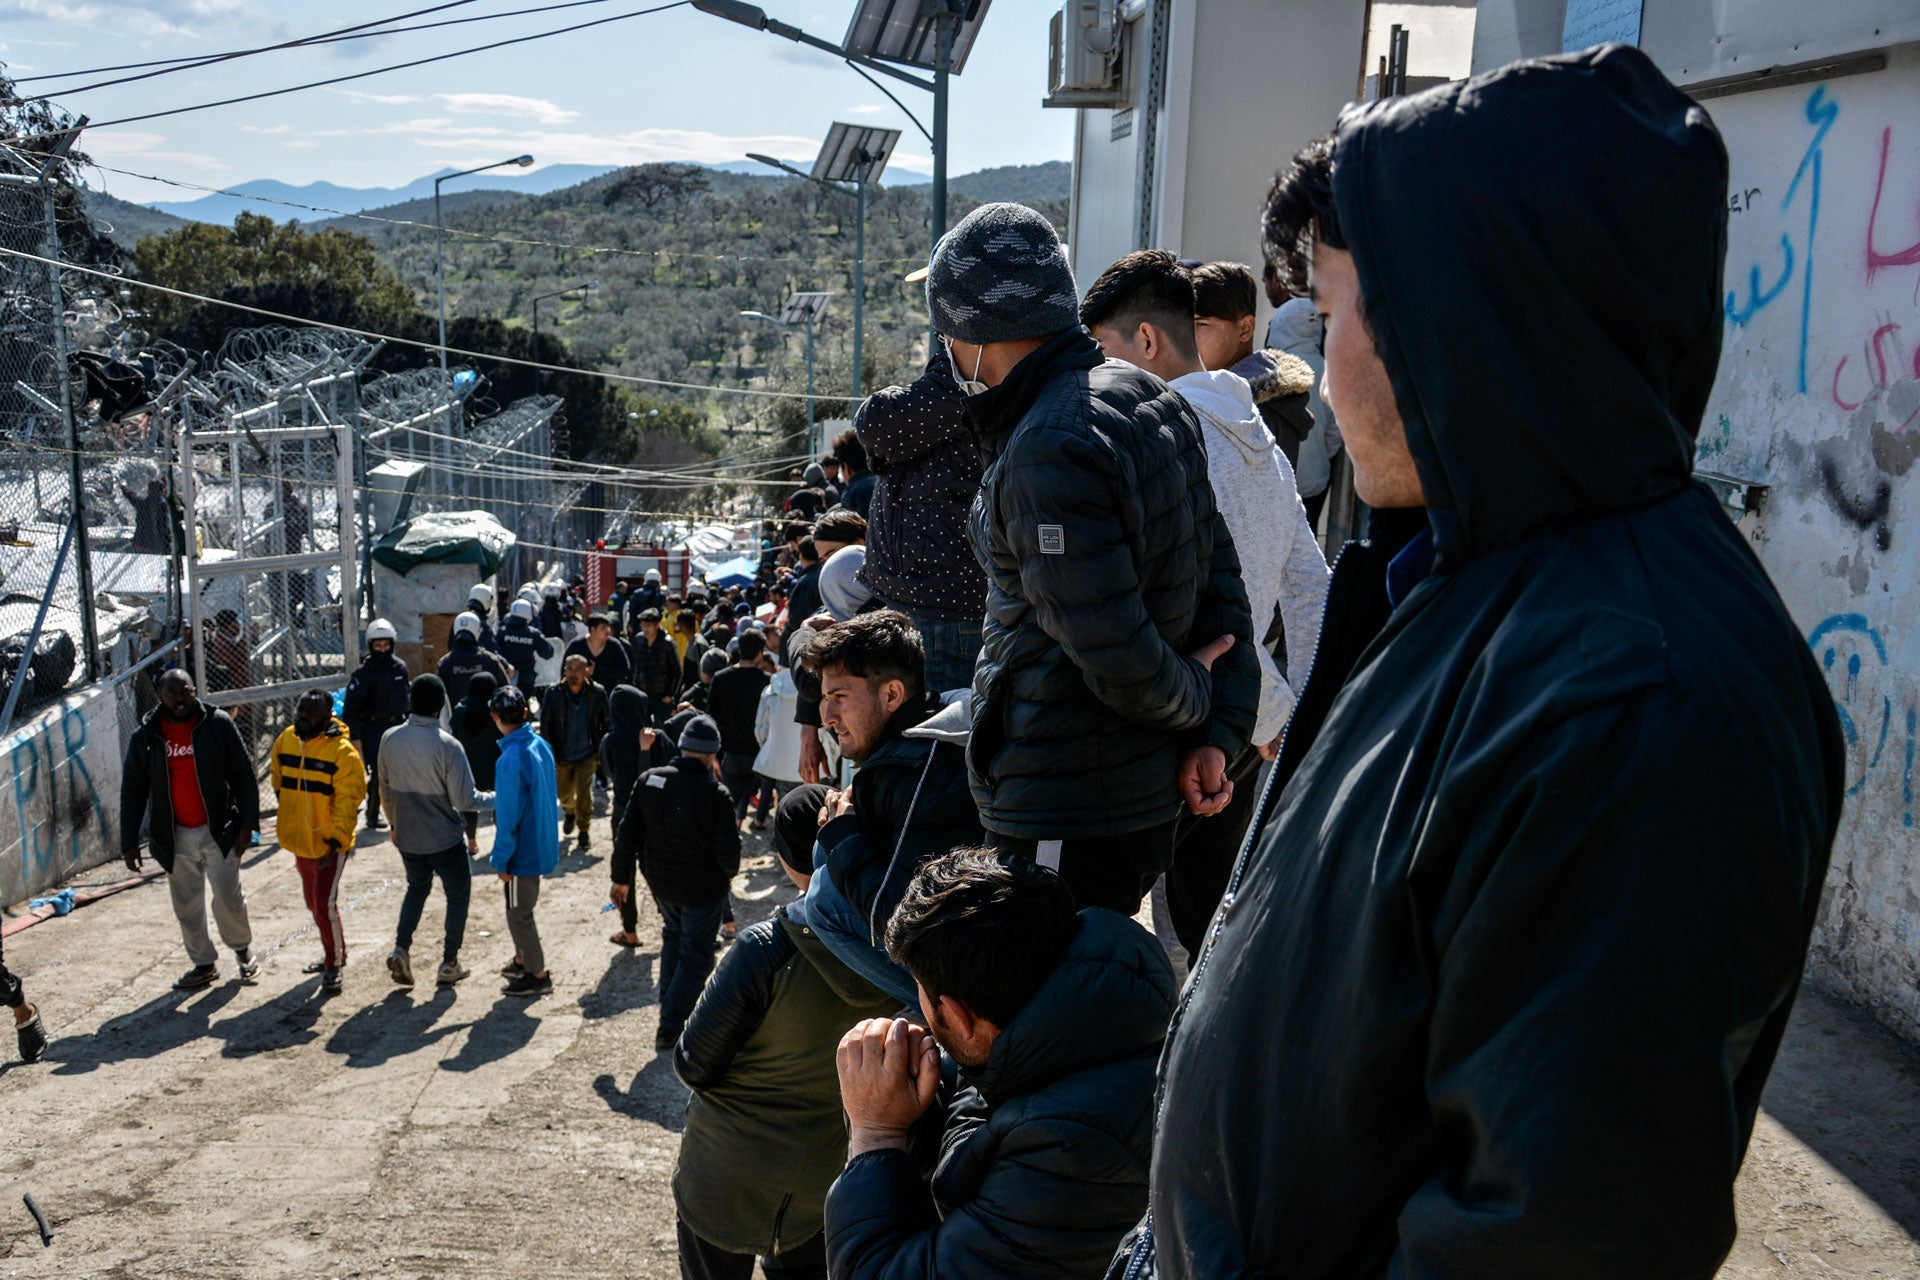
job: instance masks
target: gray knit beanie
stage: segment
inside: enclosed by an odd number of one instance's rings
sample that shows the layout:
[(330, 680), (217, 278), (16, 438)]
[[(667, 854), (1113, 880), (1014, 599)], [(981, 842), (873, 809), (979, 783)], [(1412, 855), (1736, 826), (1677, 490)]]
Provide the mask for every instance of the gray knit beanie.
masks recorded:
[(927, 280), (928, 307), (938, 334), (977, 345), (1052, 335), (1079, 325), (1077, 287), (1064, 250), (1050, 222), (1034, 210), (1016, 203), (993, 203), (977, 208), (944, 235), (934, 250)]
[(682, 729), (678, 743), (681, 752), (695, 752), (703, 754), (718, 754), (722, 749), (722, 740), (717, 723), (709, 715), (694, 715)]

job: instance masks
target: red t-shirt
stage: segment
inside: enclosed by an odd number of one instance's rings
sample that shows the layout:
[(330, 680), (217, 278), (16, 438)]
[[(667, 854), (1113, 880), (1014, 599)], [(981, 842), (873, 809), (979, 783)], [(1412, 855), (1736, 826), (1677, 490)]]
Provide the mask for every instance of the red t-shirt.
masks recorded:
[(167, 749), (169, 782), (175, 825), (184, 828), (205, 827), (208, 823), (208, 817), (198, 779), (192, 735), (197, 722), (178, 724), (162, 714), (160, 721)]

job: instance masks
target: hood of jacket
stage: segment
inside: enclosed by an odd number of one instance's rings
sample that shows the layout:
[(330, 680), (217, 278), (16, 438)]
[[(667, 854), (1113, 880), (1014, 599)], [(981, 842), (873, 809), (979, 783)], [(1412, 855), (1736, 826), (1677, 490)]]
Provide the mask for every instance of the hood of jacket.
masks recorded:
[(610, 714), (614, 732), (631, 736), (636, 742), (643, 725), (646, 702), (645, 695), (636, 687), (626, 684), (615, 686), (609, 696)]
[[(1695, 439), (1717, 368), (1723, 329), (1721, 285), (1726, 242), (1727, 153), (1707, 113), (1668, 82), (1638, 48), (1614, 45), (1524, 64), (1442, 90), (1350, 107), (1339, 123), (1331, 185), (1339, 219), (1358, 272), (1365, 311), (1391, 382), (1422, 483), (1441, 572), (1559, 525), (1652, 505), (1689, 486)], [(1718, 216), (1678, 219), (1660, 210), (1718, 208)]]
[(1112, 1062), (1152, 1048), (1164, 1039), (1175, 1002), (1176, 983), (1162, 946), (1134, 921), (1106, 909), (1092, 908), (1079, 912), (1079, 928), (1065, 955), (1035, 994), (996, 1039), (985, 1067), (968, 1078), (993, 1105), (1036, 1091), (1078, 1071)]
[(948, 691), (954, 696), (946, 699), (939, 711), (923, 721), (902, 731), (901, 737), (909, 739), (930, 739), (964, 747), (969, 736), (971, 725), (971, 701), (970, 690)]
[[(1247, 469), (1271, 466), (1270, 456), (1275, 442), (1255, 406), (1254, 391), (1247, 379), (1229, 369), (1189, 373), (1170, 383), (1207, 423), (1212, 426), (1235, 447), (1240, 465)], [(1208, 461), (1210, 469), (1228, 463), (1229, 459), (1210, 454)], [(1304, 363), (1292, 357), (1286, 358), (1304, 369)]]
[(1312, 368), (1301, 358), (1282, 350), (1265, 349), (1254, 351), (1228, 370), (1246, 380), (1250, 386), (1254, 403), (1259, 404), (1290, 396), (1304, 396), (1310, 394), (1314, 380)]
[(1287, 352), (1297, 354), (1302, 349), (1318, 351), (1322, 342), (1321, 320), (1312, 301), (1305, 297), (1293, 297), (1281, 305), (1275, 312), (1268, 331), (1268, 340)]

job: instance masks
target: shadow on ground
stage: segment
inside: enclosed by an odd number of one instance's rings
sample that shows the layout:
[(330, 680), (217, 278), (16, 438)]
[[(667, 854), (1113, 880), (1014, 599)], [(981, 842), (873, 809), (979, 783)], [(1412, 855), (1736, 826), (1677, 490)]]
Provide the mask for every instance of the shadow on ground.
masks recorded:
[(648, 1121), (674, 1133), (683, 1132), (689, 1093), (674, 1073), (671, 1052), (657, 1053), (643, 1065), (624, 1092), (620, 1089), (615, 1076), (602, 1074), (593, 1081), (594, 1092), (616, 1114), (632, 1119)]

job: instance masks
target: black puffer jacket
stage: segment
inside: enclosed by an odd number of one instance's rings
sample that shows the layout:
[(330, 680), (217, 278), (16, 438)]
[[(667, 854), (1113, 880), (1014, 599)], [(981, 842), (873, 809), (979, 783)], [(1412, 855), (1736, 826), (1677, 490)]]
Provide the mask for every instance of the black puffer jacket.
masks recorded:
[[(1395, 561), (1397, 607), (1347, 677), (1311, 744), (1281, 757), (1298, 765), (1250, 843), (1189, 985), (1164, 1061), (1151, 1214), (1159, 1277), (1228, 1276), (1707, 1280), (1734, 1240), (1732, 1187), (1794, 998), (1843, 796), (1842, 741), (1822, 673), (1750, 548), (1689, 471), (1721, 343), (1727, 158), (1709, 120), (1636, 50), (1618, 46), (1514, 67), (1349, 113), (1338, 130), (1332, 192), (1427, 501), (1430, 530)], [(1339, 633), (1346, 594), (1336, 573), (1325, 634)], [(1318, 705), (1316, 664), (1299, 715)]]
[(945, 350), (937, 343), (922, 375), (907, 387), (888, 387), (867, 398), (855, 418), (855, 429), (867, 451), (875, 481), (868, 513), (867, 556), (859, 577), (891, 605), (909, 613), (972, 622), (984, 616), (987, 578), (971, 548), (957, 536), (980, 485), (983, 464), (965, 421), (965, 401), (955, 385)]
[(739, 867), (741, 840), (732, 799), (701, 761), (682, 759), (641, 774), (617, 831), (610, 871), (613, 884), (633, 885), (636, 866), (653, 894), (664, 903), (700, 907), (727, 895)]
[(448, 651), (440, 660), (437, 673), (446, 688), (449, 705), (466, 698), (468, 684), (474, 674), (484, 671), (493, 676), (498, 688), (512, 682), (504, 659), (469, 636), (461, 635), (453, 638)]
[[(1176, 812), (1175, 776), (1183, 748), (1212, 743), (1233, 759), (1248, 742), (1257, 709), (1259, 678), (1248, 603), (1231, 538), (1215, 507), (1200, 426), (1186, 402), (1157, 379), (1127, 364), (1106, 360), (1086, 330), (1075, 328), (1026, 357), (1003, 383), (970, 402), (968, 413), (990, 460), (970, 517), (971, 537), (991, 579), (981, 658), (976, 673), (968, 761), (983, 825), (990, 831), (1032, 840), (1117, 835), (1170, 820)], [(1226, 633), (1237, 642), (1208, 672), (1187, 654)]]
[(826, 1223), (829, 1271), (838, 1280), (998, 1280), (1007, 1276), (1099, 1277), (1120, 1239), (1144, 1208), (1151, 1139), (1152, 1076), (1176, 990), (1173, 975), (1160, 945), (1134, 921), (1097, 907), (1081, 912), (1079, 931), (1059, 966), (996, 1039), (983, 1070), (963, 1076), (966, 1086), (949, 1105), (937, 1168), (927, 1183), (909, 1153), (893, 1150), (866, 1153), (849, 1163), (827, 1196)]

